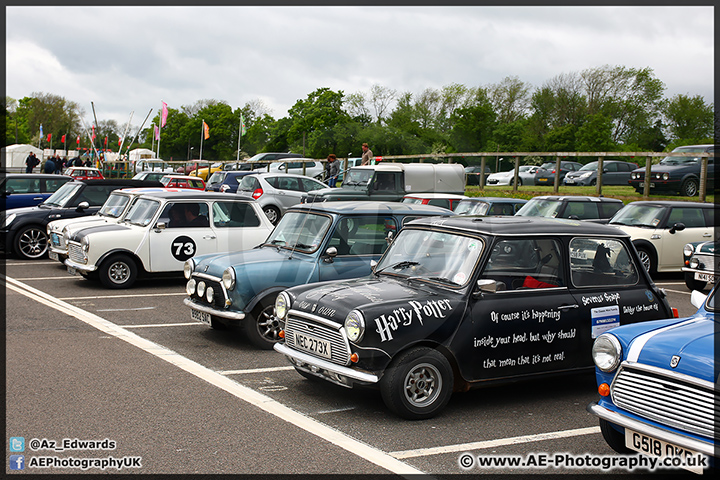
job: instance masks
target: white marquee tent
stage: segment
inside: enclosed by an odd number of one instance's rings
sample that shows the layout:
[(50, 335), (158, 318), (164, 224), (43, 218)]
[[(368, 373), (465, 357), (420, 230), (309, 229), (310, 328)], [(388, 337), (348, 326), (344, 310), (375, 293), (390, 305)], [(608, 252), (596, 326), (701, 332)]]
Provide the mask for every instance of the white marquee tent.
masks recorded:
[(25, 161), (32, 150), (41, 162), (42, 162), (44, 158), (43, 150), (28, 144), (14, 144), (2, 148), (2, 151), (0, 157), (0, 168), (5, 169), (10, 169), (14, 170), (20, 167), (24, 172), (25, 165)]

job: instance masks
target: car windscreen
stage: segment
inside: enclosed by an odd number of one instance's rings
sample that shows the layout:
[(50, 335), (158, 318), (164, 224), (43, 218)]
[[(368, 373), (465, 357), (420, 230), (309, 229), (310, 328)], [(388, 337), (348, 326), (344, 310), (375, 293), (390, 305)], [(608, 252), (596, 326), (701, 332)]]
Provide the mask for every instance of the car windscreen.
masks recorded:
[(471, 201), (465, 201), (461, 200), (458, 204), (454, 211), (458, 215), (484, 215), (488, 212), (489, 204), (485, 202)]
[(343, 180), (343, 185), (349, 186), (350, 185), (367, 185), (372, 178), (374, 173), (374, 170), (364, 169), (351, 169), (348, 173), (344, 181)]
[(155, 215), (159, 207), (159, 202), (154, 200), (144, 199), (138, 199), (131, 208), (125, 218), (125, 222), (136, 225), (145, 226), (151, 222)]
[(311, 253), (317, 250), (321, 244), (331, 224), (331, 220), (328, 216), (313, 213), (301, 212), (287, 212), (282, 218), (265, 243), (273, 246), (300, 251), (307, 253)]
[(597, 171), (598, 166), (598, 162), (590, 162), (579, 169), (579, 171)]
[(66, 183), (61, 187), (47, 199), (42, 203), (45, 205), (60, 207), (64, 207), (76, 194), (84, 185), (77, 183)]
[(483, 242), (477, 238), (454, 233), (419, 229), (411, 229), (404, 227), (390, 246), (376, 267), (375, 273), (419, 279), (441, 284), (452, 287), (464, 287), (473, 276), (473, 272), (483, 250)]
[(700, 161), (700, 157), (687, 157), (673, 156), (669, 156), (662, 159), (659, 163), (661, 165), (687, 165), (698, 164)]
[(559, 212), (562, 207), (562, 202), (557, 200), (539, 199), (531, 199), (515, 214), (519, 216), (535, 216), (553, 218), (557, 217)]
[(110, 194), (110, 195), (99, 212), (99, 215), (115, 218), (118, 218), (122, 213), (131, 198), (127, 195), (114, 192)]
[(631, 204), (624, 207), (614, 215), (608, 223), (612, 225), (618, 225), (657, 228), (665, 214), (666, 211), (665, 207), (648, 205), (633, 205)]

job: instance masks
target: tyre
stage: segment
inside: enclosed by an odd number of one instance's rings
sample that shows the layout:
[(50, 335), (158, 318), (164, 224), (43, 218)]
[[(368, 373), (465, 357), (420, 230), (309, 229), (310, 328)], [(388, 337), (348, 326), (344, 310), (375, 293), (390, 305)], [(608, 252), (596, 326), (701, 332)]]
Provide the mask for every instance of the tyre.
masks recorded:
[(698, 194), (698, 181), (695, 179), (687, 179), (681, 184), (680, 194), (684, 196), (692, 197)]
[(244, 330), (246, 335), (251, 342), (260, 349), (271, 350), (274, 344), (280, 340), (279, 334), (283, 327), (274, 315), (274, 298), (268, 297), (259, 302), (253, 310), (251, 316), (246, 317), (243, 321)]
[(610, 423), (600, 418), (600, 427), (603, 437), (608, 445), (615, 451), (622, 454), (629, 453), (632, 451), (625, 446), (625, 438), (623, 433), (621, 433), (613, 428)]
[(591, 186), (595, 186), (597, 185), (597, 181), (598, 180), (595, 179), (591, 180), (589, 185)]
[(686, 285), (691, 291), (695, 290), (702, 291), (706, 286), (708, 282), (699, 281), (694, 279), (694, 273), (685, 273), (684, 277)]
[(399, 355), (390, 365), (382, 378), (380, 386), (382, 398), (389, 409), (401, 417), (413, 420), (431, 418), (441, 411), (448, 402), (452, 393), (453, 381), (453, 374), (451, 366), (445, 356), (433, 349), (423, 347), (410, 350)]
[(267, 206), (263, 208), (264, 213), (273, 225), (277, 225), (278, 221), (279, 221), (281, 216), (280, 212), (278, 208), (273, 206)]
[(104, 261), (101, 265), (98, 272), (101, 283), (108, 288), (117, 289), (128, 288), (133, 285), (137, 277), (137, 265), (129, 256), (121, 254), (112, 256)]
[(14, 249), (16, 254), (22, 258), (27, 259), (37, 259), (46, 255), (48, 250), (48, 239), (45, 227), (38, 225), (31, 225), (23, 228), (19, 231), (15, 239), (15, 244)]
[(518, 177), (518, 186), (522, 186), (523, 184), (522, 179)]
[(654, 255), (648, 248), (644, 247), (636, 247), (642, 264), (645, 269), (651, 274), (656, 273), (656, 269), (657, 267)]

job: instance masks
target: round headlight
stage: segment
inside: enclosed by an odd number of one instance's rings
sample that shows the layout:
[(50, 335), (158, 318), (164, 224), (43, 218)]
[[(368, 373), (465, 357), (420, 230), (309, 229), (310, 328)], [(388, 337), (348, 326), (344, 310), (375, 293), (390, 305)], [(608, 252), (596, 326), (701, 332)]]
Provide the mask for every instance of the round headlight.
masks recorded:
[(233, 268), (229, 266), (223, 273), (222, 278), (222, 282), (225, 289), (229, 291), (234, 289), (236, 283), (235, 276), (235, 272)]
[(288, 310), (290, 305), (290, 301), (289, 297), (285, 292), (281, 292), (277, 297), (275, 303), (275, 315), (281, 320), (285, 320), (287, 316)]
[(191, 279), (187, 282), (186, 287), (186, 292), (188, 296), (192, 296), (195, 293), (196, 289), (196, 281), (195, 279)]
[(203, 297), (205, 293), (206, 289), (206, 285), (205, 282), (201, 281), (197, 284), (197, 293), (199, 297)]
[(667, 181), (668, 180), (670, 176), (669, 173), (663, 173), (662, 178), (662, 179)]
[(344, 322), (344, 326), (348, 339), (352, 342), (357, 342), (361, 340), (363, 336), (365, 328), (365, 324), (363, 314), (356, 310), (354, 310), (349, 313)]
[(86, 236), (82, 238), (81, 243), (81, 247), (83, 251), (83, 252), (87, 252), (89, 250), (89, 246), (90, 242), (89, 241), (89, 237)]
[(696, 258), (692, 258), (689, 264), (690, 268), (696, 269), (699, 268), (700, 264), (698, 259)]
[(693, 246), (690, 244), (686, 244), (683, 248), (683, 254), (685, 257), (689, 257), (693, 255), (694, 250)]
[(209, 303), (212, 303), (213, 301), (214, 295), (214, 291), (213, 287), (207, 287), (206, 294), (206, 298)]
[(595, 364), (602, 372), (610, 372), (617, 368), (620, 362), (622, 351), (621, 345), (620, 344), (616, 337), (610, 334), (601, 334), (595, 341), (592, 348), (592, 357)]
[(183, 274), (186, 279), (190, 279), (194, 270), (195, 266), (195, 261), (191, 258), (187, 260), (186, 260), (183, 267)]

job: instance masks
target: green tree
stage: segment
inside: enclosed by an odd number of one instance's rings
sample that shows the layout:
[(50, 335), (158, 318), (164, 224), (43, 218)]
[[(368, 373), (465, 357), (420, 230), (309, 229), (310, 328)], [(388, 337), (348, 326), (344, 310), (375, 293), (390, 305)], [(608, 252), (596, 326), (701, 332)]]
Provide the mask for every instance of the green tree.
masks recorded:
[(616, 144), (612, 140), (612, 123), (609, 118), (601, 114), (589, 115), (586, 120), (577, 130), (575, 137), (575, 145), (577, 151), (588, 152), (599, 152), (612, 151), (616, 148)]
[(313, 92), (304, 100), (299, 100), (288, 111), (292, 124), (287, 134), (292, 148), (297, 149), (301, 148), (305, 145), (306, 156), (310, 156), (314, 158), (322, 158), (337, 150), (339, 138), (336, 130), (338, 126), (348, 122), (350, 118), (343, 108), (343, 91), (334, 92), (324, 86)]
[(664, 111), (664, 116), (667, 126), (667, 131), (672, 139), (684, 141), (690, 143), (713, 143), (714, 121), (714, 109), (712, 103), (706, 103), (700, 95), (693, 96), (678, 94), (667, 101)]
[[(19, 100), (16, 112), (16, 120), (18, 127), (23, 129), (30, 136), (24, 143), (31, 143), (36, 146), (40, 140), (42, 149), (47, 146), (46, 138), (48, 134), (52, 134), (53, 140), (58, 139), (64, 134), (73, 135), (83, 132), (79, 119), (82, 112), (76, 103), (54, 94), (38, 93), (33, 93), (32, 96)], [(40, 125), (43, 125), (43, 139), (40, 138)]]
[(453, 128), (450, 134), (450, 143), (454, 152), (466, 152), (483, 151), (491, 138), (493, 131), (496, 126), (496, 116), (485, 89), (479, 89), (476, 94), (476, 98), (473, 105), (455, 109), (451, 116), (451, 121)]

